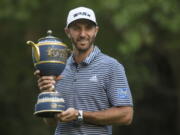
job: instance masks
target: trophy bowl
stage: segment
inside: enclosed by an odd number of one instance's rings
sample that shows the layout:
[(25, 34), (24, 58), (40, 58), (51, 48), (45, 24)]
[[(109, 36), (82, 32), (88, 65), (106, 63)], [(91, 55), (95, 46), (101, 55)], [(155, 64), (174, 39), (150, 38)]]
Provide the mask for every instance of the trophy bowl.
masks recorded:
[[(43, 76), (56, 76), (60, 75), (63, 71), (65, 67), (66, 61), (68, 57), (68, 50), (66, 44), (64, 44), (61, 40), (56, 37), (52, 36), (52, 31), (48, 30), (47, 34), (49, 35), (47, 36), (39, 39), (37, 44), (31, 41), (27, 41), (28, 45), (32, 46), (32, 57), (35, 69), (41, 70), (40, 71), (40, 75)], [(37, 102), (35, 106), (35, 110), (34, 115), (38, 116), (39, 117), (54, 117), (54, 114), (65, 110), (65, 103), (60, 93), (55, 90), (56, 91), (48, 92), (41, 92), (38, 96)]]

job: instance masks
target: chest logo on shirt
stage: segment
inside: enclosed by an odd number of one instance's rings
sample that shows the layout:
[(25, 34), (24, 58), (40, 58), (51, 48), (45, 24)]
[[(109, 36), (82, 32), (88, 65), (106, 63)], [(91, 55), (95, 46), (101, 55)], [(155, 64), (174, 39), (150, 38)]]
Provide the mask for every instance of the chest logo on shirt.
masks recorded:
[(123, 99), (127, 99), (128, 97), (128, 88), (119, 88), (118, 90), (118, 94), (119, 98)]
[(92, 82), (98, 82), (98, 79), (96, 75), (93, 75), (92, 78), (91, 76), (89, 80)]

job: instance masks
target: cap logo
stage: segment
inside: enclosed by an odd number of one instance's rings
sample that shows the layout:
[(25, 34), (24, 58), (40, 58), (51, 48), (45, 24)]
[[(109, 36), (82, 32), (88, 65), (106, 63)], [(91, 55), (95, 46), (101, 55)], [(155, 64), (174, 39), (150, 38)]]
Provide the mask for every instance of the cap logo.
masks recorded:
[(80, 12), (76, 13), (72, 16), (75, 17), (76, 17), (80, 15), (86, 16), (90, 17), (91, 15), (86, 12)]

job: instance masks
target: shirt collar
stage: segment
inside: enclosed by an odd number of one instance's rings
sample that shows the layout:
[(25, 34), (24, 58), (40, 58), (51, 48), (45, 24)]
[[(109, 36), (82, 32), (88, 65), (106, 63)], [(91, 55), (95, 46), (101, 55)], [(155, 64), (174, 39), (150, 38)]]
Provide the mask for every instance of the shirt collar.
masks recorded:
[[(87, 65), (91, 63), (91, 61), (95, 60), (94, 59), (98, 54), (99, 53), (101, 52), (99, 48), (96, 46), (94, 46), (94, 48), (92, 52), (83, 60), (84, 61), (80, 63)], [(73, 53), (70, 57), (70, 64), (76, 64), (75, 60), (74, 62)]]

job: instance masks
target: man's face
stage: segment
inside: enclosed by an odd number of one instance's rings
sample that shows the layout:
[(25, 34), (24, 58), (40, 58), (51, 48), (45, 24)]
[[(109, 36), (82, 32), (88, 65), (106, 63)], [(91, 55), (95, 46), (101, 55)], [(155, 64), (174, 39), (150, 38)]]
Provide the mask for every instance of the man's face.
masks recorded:
[(96, 35), (98, 31), (98, 27), (95, 24), (88, 20), (82, 19), (80, 20), (74, 21), (69, 27), (65, 29), (66, 32), (68, 36), (71, 40), (76, 49), (80, 52), (84, 52), (88, 50), (92, 45), (95, 40)]

